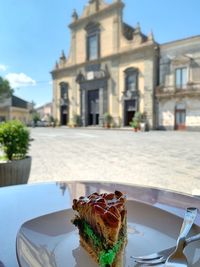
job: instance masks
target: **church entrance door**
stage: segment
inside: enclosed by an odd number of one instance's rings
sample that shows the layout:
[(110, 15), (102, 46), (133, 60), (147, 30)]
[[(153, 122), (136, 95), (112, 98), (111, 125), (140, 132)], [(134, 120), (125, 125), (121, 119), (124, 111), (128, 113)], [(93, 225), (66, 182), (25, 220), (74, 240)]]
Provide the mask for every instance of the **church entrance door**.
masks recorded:
[(67, 106), (61, 106), (61, 115), (60, 122), (61, 120), (61, 125), (66, 126), (68, 121)]
[(92, 90), (88, 91), (88, 125), (99, 125), (99, 89), (95, 89), (97, 90)]
[(125, 103), (125, 126), (130, 126), (130, 124), (128, 124), (132, 121), (132, 117), (133, 118), (136, 111), (136, 100), (134, 99), (132, 100), (126, 100)]

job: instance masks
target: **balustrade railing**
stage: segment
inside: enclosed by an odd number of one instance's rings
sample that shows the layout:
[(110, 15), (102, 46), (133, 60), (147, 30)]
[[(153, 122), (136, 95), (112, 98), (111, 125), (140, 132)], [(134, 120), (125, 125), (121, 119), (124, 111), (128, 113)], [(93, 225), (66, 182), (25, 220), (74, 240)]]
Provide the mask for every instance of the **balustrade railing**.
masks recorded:
[(156, 95), (159, 96), (175, 95), (178, 94), (192, 94), (199, 93), (200, 95), (200, 83), (195, 83), (189, 82), (191, 83), (188, 83), (184, 86), (181, 88), (179, 88), (175, 86), (169, 86), (161, 85), (156, 87)]

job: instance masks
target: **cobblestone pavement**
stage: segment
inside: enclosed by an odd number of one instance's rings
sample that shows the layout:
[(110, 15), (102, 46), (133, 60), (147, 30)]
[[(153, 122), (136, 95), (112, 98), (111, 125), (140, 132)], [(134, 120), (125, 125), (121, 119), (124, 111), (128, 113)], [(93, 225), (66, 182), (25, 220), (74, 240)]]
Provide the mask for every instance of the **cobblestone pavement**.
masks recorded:
[(121, 182), (163, 188), (191, 194), (194, 189), (200, 189), (200, 133), (196, 132), (186, 132), (154, 131), (142, 133), (143, 132), (134, 133), (133, 131), (117, 130), (76, 129), (60, 128), (33, 128), (31, 131), (31, 136), (34, 140), (32, 141), (29, 153), (32, 157), (32, 168), (29, 183), (38, 182), (62, 180), (89, 180), (102, 181)]

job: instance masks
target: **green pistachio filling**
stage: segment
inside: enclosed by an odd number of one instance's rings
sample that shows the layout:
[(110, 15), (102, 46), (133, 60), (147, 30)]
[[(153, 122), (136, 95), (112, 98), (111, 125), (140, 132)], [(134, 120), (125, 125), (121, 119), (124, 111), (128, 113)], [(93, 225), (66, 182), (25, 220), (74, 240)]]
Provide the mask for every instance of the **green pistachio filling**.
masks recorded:
[[(111, 248), (113, 249), (105, 250), (103, 249), (99, 254), (99, 263), (101, 267), (111, 266), (111, 265), (115, 259), (116, 255), (118, 252), (123, 242), (123, 239), (121, 239)], [(85, 221), (83, 222), (84, 234), (92, 240), (92, 242), (94, 245), (94, 247), (102, 247), (102, 243), (100, 238), (96, 235), (91, 227)]]
[(83, 225), (84, 229), (84, 233), (92, 240), (94, 246), (96, 247), (101, 245), (101, 241), (99, 237), (97, 236), (89, 225), (90, 224), (87, 224), (84, 220)]
[(109, 251), (101, 251), (99, 255), (99, 263), (101, 267), (105, 267), (109, 265), (110, 266), (113, 262), (115, 259), (116, 255), (118, 252), (123, 242), (123, 240), (121, 239), (112, 247), (114, 248), (107, 250)]
[(114, 261), (116, 256), (120, 249), (123, 243), (125, 234), (123, 230), (121, 233), (121, 237), (117, 242), (112, 248), (106, 248), (105, 245), (104, 240), (102, 240), (102, 238), (96, 234), (90, 225), (85, 221), (78, 218), (77, 218), (72, 222), (77, 226), (78, 226), (80, 232), (84, 235), (85, 239), (85, 240), (89, 240), (96, 250), (96, 251), (98, 254), (98, 260), (101, 267), (106, 267), (111, 266)]

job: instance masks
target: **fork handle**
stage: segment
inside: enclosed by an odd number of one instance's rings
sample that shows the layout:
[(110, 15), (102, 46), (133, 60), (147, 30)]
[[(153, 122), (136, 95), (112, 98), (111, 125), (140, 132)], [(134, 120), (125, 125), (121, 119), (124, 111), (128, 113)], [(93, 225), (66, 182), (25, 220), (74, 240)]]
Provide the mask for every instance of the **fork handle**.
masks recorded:
[(200, 233), (196, 235), (188, 238), (185, 240), (185, 246), (186, 246), (192, 242), (200, 240)]
[(198, 210), (196, 209), (198, 208), (190, 207), (188, 208), (187, 209), (187, 210), (185, 214), (184, 220), (181, 228), (179, 236), (177, 241), (179, 242), (179, 240), (185, 239), (189, 232), (194, 222), (197, 215)]

